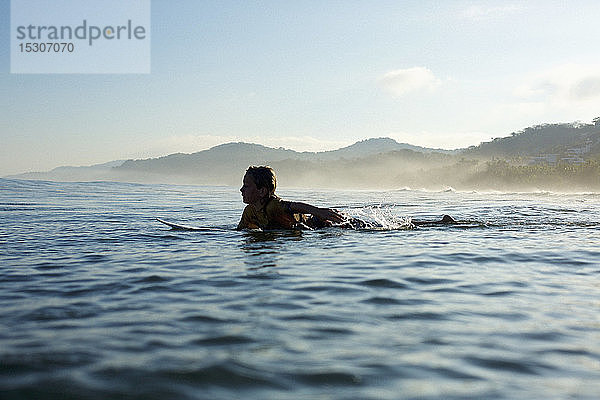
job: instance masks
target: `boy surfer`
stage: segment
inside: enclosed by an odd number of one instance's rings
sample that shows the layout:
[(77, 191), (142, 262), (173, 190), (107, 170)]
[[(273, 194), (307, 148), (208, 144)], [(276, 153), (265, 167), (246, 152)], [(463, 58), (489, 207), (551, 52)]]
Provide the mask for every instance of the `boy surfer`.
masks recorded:
[[(355, 218), (349, 218), (330, 208), (320, 208), (301, 202), (285, 201), (275, 194), (277, 182), (275, 173), (271, 167), (265, 166), (252, 166), (247, 169), (243, 179), (243, 184), (240, 190), (242, 194), (243, 201), (246, 205), (237, 229), (313, 229), (333, 226), (358, 229), (368, 227), (365, 222)], [(411, 222), (415, 225), (444, 224), (455, 223), (453, 218), (446, 215), (440, 221), (430, 222)]]

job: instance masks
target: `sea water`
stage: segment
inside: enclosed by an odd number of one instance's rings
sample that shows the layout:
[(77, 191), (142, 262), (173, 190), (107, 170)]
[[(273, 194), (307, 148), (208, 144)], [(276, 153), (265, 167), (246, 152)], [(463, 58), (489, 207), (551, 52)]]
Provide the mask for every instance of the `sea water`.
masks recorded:
[[(315, 231), (239, 232), (234, 230), (243, 208), (238, 188), (107, 183), (62, 183), (0, 179), (0, 399), (597, 399), (600, 393), (600, 194), (433, 192), (410, 190), (387, 191), (279, 190), (283, 198), (331, 207), (375, 223), (378, 229), (348, 230), (333, 228)], [(409, 219), (434, 220), (448, 213), (462, 223), (456, 225), (410, 228)], [(156, 221), (154, 217), (210, 229), (199, 231), (174, 231)]]

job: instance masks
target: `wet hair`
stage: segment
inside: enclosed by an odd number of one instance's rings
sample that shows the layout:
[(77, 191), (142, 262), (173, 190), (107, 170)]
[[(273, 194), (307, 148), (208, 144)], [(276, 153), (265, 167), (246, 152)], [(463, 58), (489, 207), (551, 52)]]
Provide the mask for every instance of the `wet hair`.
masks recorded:
[(251, 166), (246, 170), (246, 174), (249, 174), (252, 178), (258, 189), (263, 188), (267, 188), (270, 196), (274, 195), (275, 190), (277, 185), (277, 181), (276, 176), (274, 171), (271, 167), (267, 166)]

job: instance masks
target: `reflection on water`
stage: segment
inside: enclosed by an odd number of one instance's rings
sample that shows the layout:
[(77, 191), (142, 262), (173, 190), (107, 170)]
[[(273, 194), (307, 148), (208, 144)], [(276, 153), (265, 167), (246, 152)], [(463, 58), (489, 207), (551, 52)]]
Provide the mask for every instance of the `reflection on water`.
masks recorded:
[(297, 230), (291, 230), (289, 231), (243, 231), (244, 243), (241, 247), (244, 253), (244, 260), (249, 269), (254, 270), (271, 267), (278, 267), (278, 262), (279, 254), (286, 241), (297, 240), (303, 240), (302, 232)]

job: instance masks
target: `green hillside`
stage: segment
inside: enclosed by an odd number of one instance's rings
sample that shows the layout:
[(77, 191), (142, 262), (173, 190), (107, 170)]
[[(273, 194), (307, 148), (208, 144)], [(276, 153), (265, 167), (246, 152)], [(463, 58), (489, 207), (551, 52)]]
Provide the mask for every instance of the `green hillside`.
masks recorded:
[(591, 148), (585, 153), (583, 159), (596, 158), (600, 151), (600, 116), (590, 124), (579, 123), (545, 124), (529, 127), (514, 133), (507, 137), (497, 138), (489, 142), (484, 142), (477, 146), (472, 146), (462, 152), (463, 156), (474, 157), (482, 159), (501, 158), (506, 159), (525, 158), (536, 155), (545, 154), (556, 154), (560, 156), (568, 154), (570, 149), (584, 147), (591, 143)]

